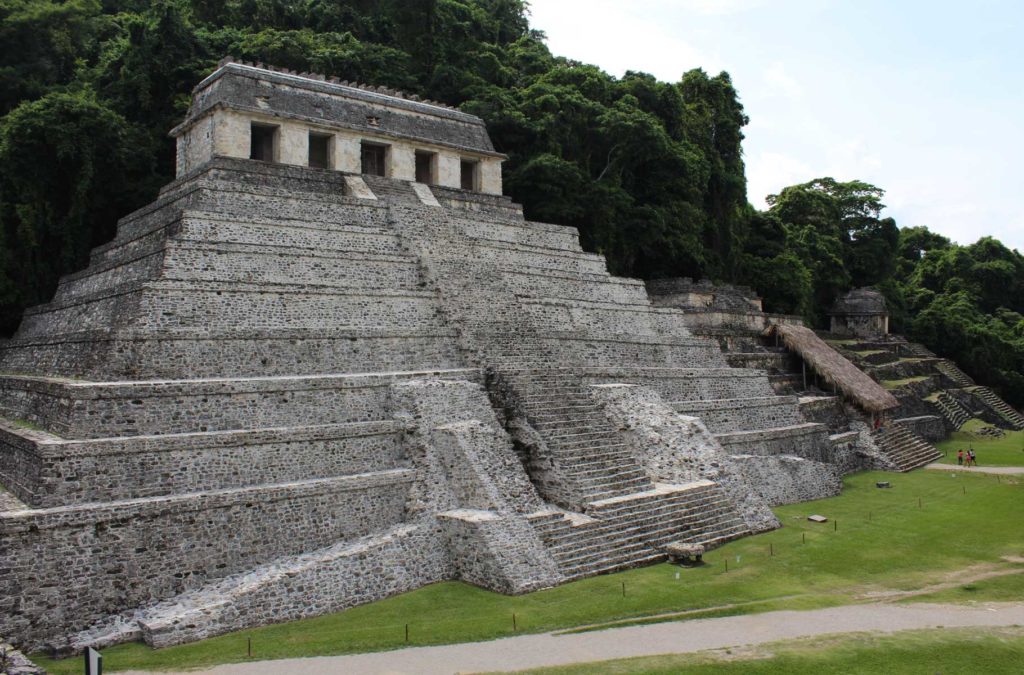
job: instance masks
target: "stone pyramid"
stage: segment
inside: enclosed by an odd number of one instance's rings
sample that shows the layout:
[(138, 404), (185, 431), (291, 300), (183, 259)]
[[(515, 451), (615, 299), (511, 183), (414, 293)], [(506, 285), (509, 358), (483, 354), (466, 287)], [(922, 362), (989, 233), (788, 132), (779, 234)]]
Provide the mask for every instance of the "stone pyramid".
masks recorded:
[(197, 87), (188, 119), (177, 129), (179, 174), (154, 203), (120, 220), (116, 239), (93, 251), (89, 268), (62, 279), (52, 303), (29, 310), (0, 363), (0, 582), (0, 634), (31, 649), (47, 646), (63, 653), (132, 639), (161, 647), (246, 627), (335, 611), (448, 578), (503, 592), (518, 593), (665, 558), (664, 547), (677, 541), (711, 546), (778, 524), (768, 508), (784, 486), (800, 483), (802, 498), (834, 494), (856, 446), (836, 443), (825, 425), (804, 421), (794, 396), (777, 396), (762, 370), (729, 367), (714, 341), (689, 334), (682, 310), (652, 306), (642, 282), (609, 276), (603, 257), (582, 251), (575, 228), (525, 221), (519, 207), (500, 194), (500, 161), (479, 119), (450, 109), (307, 76), (227, 62)]

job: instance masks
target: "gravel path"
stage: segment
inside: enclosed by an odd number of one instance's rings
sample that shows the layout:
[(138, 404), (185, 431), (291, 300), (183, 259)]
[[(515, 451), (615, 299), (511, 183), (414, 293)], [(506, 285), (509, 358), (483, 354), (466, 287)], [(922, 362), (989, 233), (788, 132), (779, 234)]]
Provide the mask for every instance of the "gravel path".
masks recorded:
[(983, 466), (976, 466), (968, 467), (957, 465), (933, 463), (925, 466), (926, 469), (956, 472), (993, 474), (1010, 475), (1024, 475), (1024, 467), (1018, 466), (995, 466), (991, 467)]
[(634, 657), (753, 645), (782, 640), (829, 634), (865, 631), (884, 632), (942, 627), (946, 628), (1024, 625), (1024, 603), (989, 603), (975, 606), (928, 604), (899, 605), (887, 604), (853, 605), (809, 611), (783, 611), (741, 616), (691, 620), (611, 629), (570, 635), (536, 634), (484, 642), (402, 649), (394, 651), (331, 657), (319, 657), (224, 665), (202, 672), (207, 675), (251, 675), (390, 674), (442, 675), (486, 671), (508, 671)]

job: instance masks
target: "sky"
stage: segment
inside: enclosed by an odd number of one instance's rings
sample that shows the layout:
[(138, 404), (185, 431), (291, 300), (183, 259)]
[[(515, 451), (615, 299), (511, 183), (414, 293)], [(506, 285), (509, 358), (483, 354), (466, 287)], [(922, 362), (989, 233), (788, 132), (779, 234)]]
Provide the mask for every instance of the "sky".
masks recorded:
[(1024, 253), (1024, 164), (1024, 2), (1007, 0), (946, 1), (895, 0), (530, 0), (531, 27), (544, 31), (552, 53), (596, 65), (617, 77), (630, 70), (646, 72), (675, 83), (689, 69), (702, 68), (710, 74), (729, 71), (750, 120), (743, 143), (750, 202), (765, 209), (764, 197), (784, 187), (827, 175), (842, 181), (860, 179), (886, 190), (884, 215), (893, 217), (901, 227), (923, 225), (964, 245), (990, 234)]

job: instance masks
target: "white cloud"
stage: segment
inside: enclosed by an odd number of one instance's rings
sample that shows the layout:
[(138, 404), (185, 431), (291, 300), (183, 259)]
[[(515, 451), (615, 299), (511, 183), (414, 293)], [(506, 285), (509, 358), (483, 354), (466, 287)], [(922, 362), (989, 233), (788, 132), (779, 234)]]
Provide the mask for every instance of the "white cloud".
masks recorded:
[(748, 199), (757, 208), (768, 208), (764, 198), (769, 194), (778, 193), (783, 187), (808, 181), (815, 177), (812, 167), (802, 160), (787, 154), (772, 152), (763, 152), (754, 157), (748, 157), (746, 163), (746, 173), (748, 181)]
[(547, 34), (549, 47), (554, 54), (598, 65), (613, 75), (621, 76), (628, 70), (648, 72), (663, 80), (676, 81), (689, 69), (715, 62), (714, 56), (697, 48), (682, 37), (671, 25), (659, 20), (659, 13), (651, 8), (649, 3), (623, 3), (604, 0), (560, 0), (556, 2), (533, 2), (531, 24)]
[(764, 72), (764, 80), (767, 87), (771, 93), (781, 93), (793, 98), (797, 98), (802, 96), (804, 92), (804, 88), (800, 83), (788, 70), (784, 63), (776, 61), (771, 64)]
[(727, 15), (745, 12), (768, 4), (767, 0), (677, 0), (672, 3), (675, 7), (705, 15)]

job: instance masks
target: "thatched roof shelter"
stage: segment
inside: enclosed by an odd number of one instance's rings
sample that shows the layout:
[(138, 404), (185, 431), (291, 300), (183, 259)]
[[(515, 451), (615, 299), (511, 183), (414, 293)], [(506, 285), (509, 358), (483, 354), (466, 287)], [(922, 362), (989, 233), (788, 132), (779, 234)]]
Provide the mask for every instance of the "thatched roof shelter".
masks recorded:
[(796, 353), (824, 380), (835, 387), (867, 412), (874, 413), (897, 407), (900, 403), (893, 395), (822, 340), (811, 330), (803, 326), (773, 324), (768, 329), (768, 335), (774, 334), (780, 337), (787, 348)]

